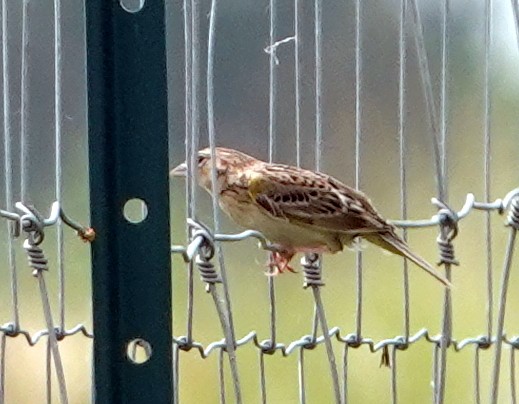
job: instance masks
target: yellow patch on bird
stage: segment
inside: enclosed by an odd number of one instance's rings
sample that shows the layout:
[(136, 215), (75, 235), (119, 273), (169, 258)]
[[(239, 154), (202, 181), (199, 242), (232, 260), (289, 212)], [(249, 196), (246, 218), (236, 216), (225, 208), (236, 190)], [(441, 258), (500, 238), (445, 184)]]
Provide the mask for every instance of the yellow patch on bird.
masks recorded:
[(248, 179), (248, 188), (250, 195), (254, 198), (260, 193), (264, 192), (268, 181), (265, 181), (264, 176), (260, 173), (253, 170), (249, 170), (245, 173)]

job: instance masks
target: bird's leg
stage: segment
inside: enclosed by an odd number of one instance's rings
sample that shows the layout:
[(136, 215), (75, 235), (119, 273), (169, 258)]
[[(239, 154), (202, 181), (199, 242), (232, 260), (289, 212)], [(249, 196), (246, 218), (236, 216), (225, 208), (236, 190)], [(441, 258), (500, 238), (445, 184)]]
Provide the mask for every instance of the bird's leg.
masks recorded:
[(289, 265), (289, 263), (295, 254), (295, 251), (285, 248), (281, 248), (277, 251), (272, 251), (269, 255), (267, 265), (271, 270), (266, 274), (270, 276), (275, 276), (286, 271), (296, 273), (297, 271)]

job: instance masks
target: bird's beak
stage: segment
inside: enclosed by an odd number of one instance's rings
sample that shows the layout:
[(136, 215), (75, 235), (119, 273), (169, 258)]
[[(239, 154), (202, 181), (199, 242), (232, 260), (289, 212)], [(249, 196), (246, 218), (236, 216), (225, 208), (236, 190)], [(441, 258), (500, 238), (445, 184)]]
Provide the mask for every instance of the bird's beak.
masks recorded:
[(186, 163), (182, 163), (170, 171), (170, 177), (186, 177), (187, 175), (187, 165)]

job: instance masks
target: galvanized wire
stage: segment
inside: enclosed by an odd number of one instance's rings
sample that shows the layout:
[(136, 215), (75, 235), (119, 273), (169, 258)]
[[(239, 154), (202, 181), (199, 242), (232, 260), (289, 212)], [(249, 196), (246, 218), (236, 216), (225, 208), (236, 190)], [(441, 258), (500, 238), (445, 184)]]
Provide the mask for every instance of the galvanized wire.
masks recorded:
[(295, 85), (294, 87), (295, 99), (295, 124), (296, 146), (296, 166), (300, 167), (301, 163), (301, 84), (301, 61), (300, 52), (302, 45), (301, 21), (302, 7), (300, 0), (294, 0), (294, 76)]
[[(184, 73), (185, 83), (185, 150), (187, 162), (186, 199), (187, 210), (190, 217), (196, 217), (197, 211), (196, 172), (196, 147), (198, 136), (198, 131), (196, 127), (192, 121), (198, 119), (198, 111), (197, 96), (193, 97), (193, 94), (198, 94), (198, 80), (193, 81), (193, 77), (198, 77), (198, 71), (195, 71), (199, 64), (197, 53), (198, 48), (193, 43), (192, 36), (197, 25), (194, 25), (197, 21), (192, 13), (192, 0), (184, 0), (183, 8), (184, 24), (184, 47), (185, 69)], [(191, 260), (187, 263), (188, 269), (188, 275), (187, 286), (188, 292), (186, 330), (187, 340), (191, 342), (192, 336), (194, 301), (194, 270), (193, 263)], [(186, 231), (188, 239), (191, 237), (190, 228), (186, 226)], [(191, 62), (196, 59), (195, 65)]]
[[(62, 59), (62, 38), (61, 27), (62, 23), (61, 12), (62, 5), (60, 0), (54, 0), (54, 84), (55, 88), (54, 101), (55, 141), (55, 199), (59, 201), (63, 200), (63, 172), (62, 155), (63, 151), (62, 140), (62, 110), (63, 106), (62, 93), (62, 78), (63, 74)], [(65, 329), (65, 261), (65, 254), (64, 231), (62, 222), (59, 219), (56, 225), (57, 243), (57, 259), (59, 290), (59, 329)]]
[[(491, 0), (485, 0), (485, 57), (483, 86), (484, 96), (484, 189), (484, 194), (485, 202), (489, 202), (491, 197), (491, 157), (492, 153), (491, 132), (491, 114), (492, 110), (490, 81), (491, 61), (492, 34), (493, 28), (493, 9)], [(493, 328), (493, 314), (494, 302), (493, 291), (492, 238), (491, 213), (486, 211), (485, 220), (486, 247), (487, 281), (487, 330), (489, 339)]]
[(516, 404), (517, 402), (516, 387), (516, 381), (515, 360), (515, 351), (516, 351), (515, 347), (511, 348), (510, 349), (510, 365), (509, 363), (510, 369), (510, 386), (511, 402), (512, 404)]
[[(421, 341), (430, 342), (435, 352), (434, 371), (436, 402), (442, 402), (447, 366), (445, 360), (448, 351), (458, 351), (474, 345), (474, 379), (477, 403), (481, 400), (480, 350), (495, 346), (496, 352), (493, 379), (492, 401), (497, 402), (499, 367), (503, 344), (510, 349), (511, 401), (515, 403), (515, 350), (518, 346), (516, 336), (507, 337), (504, 332), (504, 320), (515, 233), (515, 218), (511, 218), (510, 239), (502, 278), (497, 331), (493, 336), (492, 257), (491, 217), (506, 210), (511, 205), (515, 209), (517, 190), (491, 203), (490, 159), (491, 149), (490, 117), (491, 109), (489, 82), (492, 14), (490, 0), (487, 3), (485, 49), (485, 114), (484, 139), (485, 152), (484, 167), (485, 185), (483, 201), (478, 203), (470, 193), (459, 212), (451, 212), (458, 222), (482, 209), (485, 217), (487, 256), (486, 274), (488, 307), (486, 333), (458, 341), (451, 337), (450, 296), (448, 291), (445, 298), (444, 326), (440, 335), (432, 335), (424, 328), (411, 335), (408, 268), (405, 260), (403, 266), (403, 334), (376, 342), (362, 336), (363, 303), (362, 260), (360, 252), (357, 259), (357, 302), (354, 333), (346, 333), (337, 327), (328, 327), (320, 290), (322, 284), (312, 285), (315, 304), (311, 333), (289, 342), (280, 342), (277, 333), (275, 278), (268, 277), (270, 316), (269, 340), (261, 340), (254, 330), (239, 339), (234, 334), (231, 305), (220, 242), (236, 242), (252, 237), (258, 239), (265, 250), (270, 251), (270, 244), (261, 234), (251, 231), (235, 234), (222, 234), (217, 216), (214, 223), (214, 233), (194, 233), (193, 225), (187, 224), (188, 245), (172, 246), (172, 253), (181, 253), (189, 266), (187, 337), (175, 337), (173, 344), (173, 359), (175, 394), (174, 401), (178, 402), (180, 350), (196, 349), (204, 359), (217, 350), (220, 382), (219, 401), (226, 402), (224, 356), (231, 355), (230, 367), (236, 398), (240, 401), (237, 367), (233, 365), (233, 351), (250, 344), (258, 349), (261, 401), (267, 402), (266, 354), (290, 355), (298, 352), (299, 402), (306, 402), (307, 375), (305, 371), (305, 351), (325, 344), (337, 402), (348, 402), (348, 354), (351, 347), (355, 349), (367, 345), (371, 353), (389, 349), (391, 359), (390, 390), (392, 402), (398, 402), (398, 351)], [(32, 334), (20, 328), (18, 314), (17, 273), (12, 236), (20, 225), (24, 212), (15, 210), (12, 188), (12, 151), (10, 121), (7, 34), (7, 11), (3, 0), (2, 5), (4, 116), (4, 140), (6, 204), (0, 215), (7, 222), (9, 261), (11, 278), (13, 318), (10, 323), (0, 326), (0, 402), (4, 395), (5, 357), (8, 337), (23, 336), (31, 347), (43, 339), (48, 342), (47, 371), (47, 395), (51, 396), (50, 359), (59, 360), (58, 341), (70, 335), (81, 334), (91, 339), (93, 335), (82, 325), (65, 330), (65, 280), (63, 240), (61, 220), (68, 225), (61, 207), (61, 136), (62, 106), (60, 92), (61, 62), (59, 56), (59, 0), (55, 1), (55, 69), (56, 91), (55, 106), (56, 198), (58, 210), (53, 206), (51, 215), (42, 222), (42, 227), (56, 226), (58, 230), (58, 259), (60, 290), (58, 327), (54, 328), (43, 274), (39, 278), (42, 303), (48, 323), (46, 329)], [(185, 21), (186, 121), (186, 157), (189, 161), (186, 200), (189, 217), (197, 221), (196, 176), (196, 155), (200, 133), (200, 84), (195, 81), (201, 76), (200, 59), (200, 6), (196, 0), (184, 2)], [(422, 78), (432, 134), (439, 136), (432, 141), (438, 150), (435, 156), (437, 167), (438, 199), (446, 203), (447, 187), (447, 150), (448, 36), (448, 3), (445, 2), (443, 27), (441, 107), (439, 117), (435, 118), (435, 104), (417, 2), (413, 0), (411, 7), (415, 17), (415, 38), (420, 58)], [(196, 258), (208, 239), (216, 246), (223, 283), (223, 304), (215, 283), (208, 286), (226, 337), (205, 345), (195, 340), (192, 333), (194, 294), (194, 273)], [(408, 228), (442, 225), (442, 213), (429, 219), (409, 220), (407, 209), (406, 76), (407, 47), (406, 30), (407, 0), (402, 0), (399, 39), (399, 146), (401, 217), (395, 224), (404, 228), (404, 239)], [(272, 88), (270, 93), (269, 156), (271, 161), (276, 159), (276, 47), (283, 43), (295, 42), (295, 68), (297, 165), (301, 164), (300, 103), (301, 78), (299, 50), (301, 46), (300, 23), (301, 3), (295, 0), (294, 37), (276, 41), (275, 1), (271, 0), (270, 61), (270, 80)], [(362, 4), (357, 0), (355, 15), (356, 114), (355, 129), (355, 183), (358, 188), (361, 182), (362, 138)], [(315, 82), (316, 100), (315, 165), (319, 169), (322, 161), (323, 126), (322, 109), (321, 1), (315, 1)], [(216, 1), (213, 1), (210, 22), (207, 86), (208, 90), (208, 129), (213, 157), (216, 143), (212, 100), (214, 51)], [(334, 344), (342, 349), (340, 384), (333, 350)], [(64, 377), (58, 375), (62, 398), (66, 401)], [(24, 194), (28, 197), (28, 174), (22, 175)], [(88, 229), (78, 226), (77, 231), (85, 235)], [(27, 153), (28, 138), (25, 138), (23, 150)], [(218, 210), (214, 196), (213, 207), (216, 216)], [(512, 2), (514, 13), (518, 3)], [(205, 283), (211, 278), (203, 274)], [(27, 98), (22, 104), (28, 106)]]
[[(5, 206), (7, 210), (14, 210), (13, 186), (14, 182), (13, 173), (13, 156), (12, 151), (13, 135), (11, 127), (10, 73), (9, 70), (9, 56), (8, 15), (7, 0), (2, 0), (2, 68), (3, 108), (3, 126), (4, 148), (4, 171), (5, 193)], [(18, 281), (16, 257), (13, 240), (13, 230), (12, 223), (6, 223), (7, 237), (8, 265), (10, 269), (11, 285), (11, 296), (12, 318), (15, 330), (19, 328)]]
[[(235, 332), (228, 280), (223, 252), (220, 246), (217, 244), (216, 249), (222, 282), (223, 290), (224, 304), (220, 306), (220, 301), (213, 284), (210, 290), (217, 308), (227, 344), (227, 352), (229, 360), (236, 402), (241, 404), (242, 400), (242, 396), (234, 344), (235, 338)], [(214, 70), (217, 8), (218, 0), (212, 0), (209, 18), (209, 30), (207, 64), (207, 121), (209, 142), (212, 161), (216, 161), (215, 154), (216, 142), (214, 110)], [(212, 202), (214, 225), (216, 231), (219, 231), (220, 225), (220, 218), (218, 202), (218, 193), (217, 189), (218, 185), (216, 167), (214, 163), (211, 172), (212, 194)]]
[(499, 301), (496, 330), (496, 340), (494, 361), (494, 365), (492, 375), (492, 385), (490, 402), (493, 404), (497, 403), (498, 397), (502, 346), (504, 335), (504, 326), (506, 303), (513, 256), (517, 231), (519, 228), (519, 198), (517, 197), (511, 201), (511, 210), (508, 217), (508, 223), (510, 228), (502, 277), (500, 288)]
[[(65, 311), (65, 274), (63, 225), (73, 228), (83, 241), (92, 241), (95, 236), (94, 230), (81, 225), (67, 215), (62, 208), (63, 190), (63, 151), (62, 132), (63, 110), (62, 82), (63, 74), (61, 1), (54, 0), (53, 18), (54, 30), (53, 48), (54, 58), (53, 74), (54, 80), (54, 168), (55, 202), (51, 205), (49, 217), (43, 217), (27, 202), (33, 198), (31, 187), (31, 166), (35, 153), (32, 146), (31, 107), (33, 103), (30, 71), (33, 64), (32, 55), (32, 40), (34, 36), (34, 4), (29, 1), (21, 1), (21, 59), (16, 68), (20, 70), (20, 85), (15, 89), (10, 80), (13, 63), (9, 49), (12, 43), (10, 10), (6, 1), (2, 1), (2, 76), (3, 124), (5, 208), (0, 210), (0, 218), (5, 219), (8, 266), (10, 273), (11, 303), (11, 320), (0, 326), (0, 402), (6, 401), (6, 363), (8, 338), (22, 337), (29, 346), (35, 346), (43, 340), (46, 344), (45, 368), (46, 380), (45, 394), (49, 403), (53, 397), (53, 373), (58, 384), (57, 395), (61, 403), (69, 402), (59, 342), (74, 335), (82, 335), (90, 339), (94, 336), (82, 323), (66, 330)], [(37, 282), (46, 328), (35, 332), (26, 330), (20, 321), (19, 267), (15, 253), (15, 241), (25, 239), (24, 247)], [(45, 255), (40, 245), (49, 227), (56, 228), (57, 240), (56, 255), (58, 286), (57, 322), (51, 309), (53, 296), (49, 290), (44, 273), (48, 268)], [(12, 111), (13, 94), (20, 94), (20, 111)], [(15, 134), (11, 124), (15, 118), (20, 120), (20, 132)], [(15, 201), (15, 182), (19, 184), (19, 197), (24, 203)], [(19, 141), (20, 159), (14, 157), (15, 141)], [(16, 161), (20, 161), (19, 175), (15, 176)]]
[[(356, 0), (355, 3), (355, 157), (355, 188), (359, 189), (361, 186), (361, 155), (362, 133), (362, 102), (361, 98), (362, 92), (362, 39), (361, 35), (362, 31), (362, 17), (361, 0)], [(356, 284), (357, 288), (356, 319), (356, 331), (357, 339), (361, 339), (362, 331), (362, 316), (363, 298), (362, 253), (359, 249), (356, 253)]]
[[(274, 0), (270, 0), (269, 5), (269, 46), (272, 46), (269, 55), (269, 116), (268, 139), (268, 148), (269, 162), (273, 163), (275, 158), (277, 131), (277, 87), (276, 48), (280, 44), (276, 42), (277, 12), (277, 2)], [(277, 336), (277, 318), (276, 301), (275, 280), (273, 276), (268, 276), (268, 283), (269, 306), (270, 322), (270, 341), (265, 341), (266, 349), (276, 346)], [(262, 392), (262, 398), (266, 401), (264, 373), (264, 359), (261, 355), (262, 384), (261, 382)], [(268, 269), (273, 272), (273, 267)], [(299, 137), (295, 140), (299, 141)], [(299, 144), (295, 147), (299, 148)], [(300, 152), (296, 151), (297, 155)]]
[[(406, 64), (407, 58), (406, 43), (407, 0), (401, 0), (399, 35), (399, 70), (398, 125), (399, 147), (400, 189), (401, 216), (404, 221), (408, 216), (407, 197), (408, 199), (407, 184), (407, 166), (406, 157), (408, 154), (406, 138)], [(410, 313), (409, 280), (408, 261), (403, 259), (403, 289), (404, 311), (404, 334), (407, 341), (410, 331)], [(403, 239), (407, 242), (407, 231), (404, 227), (403, 232)]]
[(30, 13), (30, 6), (31, 2), (28, 0), (22, 0), (22, 46), (21, 51), (22, 55), (21, 62), (20, 99), (21, 108), (20, 115), (20, 141), (21, 145), (20, 168), (20, 194), (22, 202), (28, 202), (29, 161), (30, 157), (29, 148), (29, 115), (30, 95), (29, 72), (29, 61), (30, 53), (29, 44), (32, 25), (29, 21)]

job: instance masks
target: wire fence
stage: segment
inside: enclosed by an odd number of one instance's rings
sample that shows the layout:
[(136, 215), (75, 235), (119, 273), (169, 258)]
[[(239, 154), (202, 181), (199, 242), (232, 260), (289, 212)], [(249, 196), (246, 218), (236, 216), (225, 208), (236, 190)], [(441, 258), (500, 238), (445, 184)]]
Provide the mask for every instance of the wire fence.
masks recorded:
[[(499, 48), (501, 42), (519, 42), (518, 3), (481, 2), (470, 15), (468, 27), (460, 21), (460, 4), (446, 0), (438, 7), (413, 0), (387, 3), (381, 8), (359, 0), (343, 5), (295, 0), (290, 6), (272, 0), (266, 5), (212, 2), (167, 2), (171, 162), (188, 161), (187, 183), (172, 185), (173, 349), (173, 402), (415, 402), (431, 396), (435, 403), (459, 401), (517, 402), (515, 349), (519, 348), (515, 313), (519, 305), (513, 274), (515, 237), (519, 226), (519, 189), (516, 184), (516, 117), (505, 110), (515, 103), (517, 48)], [(94, 401), (93, 336), (88, 249), (79, 241), (95, 242), (96, 230), (77, 222), (88, 223), (86, 139), (85, 57), (82, 7), (54, 2), (52, 7), (25, 1), (17, 5), (2, 1), (3, 184), (0, 216), (6, 225), (0, 235), (0, 296), (0, 402), (26, 402), (35, 397), (62, 402)], [(249, 229), (239, 233), (219, 211), (217, 196), (208, 201), (197, 186), (197, 151), (208, 142), (213, 157), (217, 146), (254, 149), (254, 143), (264, 145), (265, 161), (291, 163), (347, 177), (354, 186), (370, 192), (381, 208), (414, 246), (436, 245), (440, 263), (454, 288), (444, 290), (414, 276), (406, 263), (362, 249), (335, 257), (307, 255), (301, 259), (302, 294), (295, 275), (263, 276), (260, 260), (274, 247), (260, 233)], [(479, 51), (462, 51), (468, 37), (457, 38), (461, 30), (483, 26), (471, 39)], [(136, 343), (130, 357), (153, 355), (145, 343)], [(260, 138), (243, 137), (243, 131), (257, 131), (268, 134)], [(513, 74), (506, 73), (503, 60), (513, 66)], [(377, 48), (377, 38), (392, 42)], [(481, 69), (465, 74), (475, 63)]]
[[(70, 185), (70, 177), (63, 174), (65, 150), (74, 159), (79, 153), (70, 151), (70, 139), (64, 139), (64, 132), (85, 129), (85, 114), (84, 103), (76, 101), (72, 107), (65, 106), (65, 97), (70, 96), (70, 88), (78, 84), (84, 87), (84, 75), (72, 80), (64, 76), (61, 2), (37, 5), (28, 1), (18, 4), (2, 1), (2, 92), (3, 96), (2, 155), (2, 208), (0, 212), (4, 229), (0, 237), (1, 253), (2, 304), (0, 334), (0, 402), (31, 402), (31, 394), (50, 403), (53, 396), (66, 403), (68, 397), (65, 375), (78, 373), (70, 365), (75, 360), (67, 353), (71, 348), (81, 350), (91, 345), (92, 331), (90, 316), (81, 315), (78, 310), (84, 304), (76, 299), (82, 295), (89, 298), (89, 283), (88, 264), (77, 273), (72, 275), (78, 267), (77, 260), (85, 260), (89, 251), (74, 245), (65, 228), (71, 227), (85, 240), (93, 240), (93, 230), (85, 228), (66, 215), (63, 206), (68, 198), (64, 198), (64, 184)], [(82, 203), (73, 203), (70, 209), (87, 222), (86, 198)], [(23, 393), (17, 380), (23, 380), (24, 372), (32, 373), (35, 383)], [(67, 74), (82, 68), (80, 59), (78, 65), (68, 62)], [(77, 289), (69, 280), (71, 276), (86, 286)], [(89, 359), (85, 359), (83, 372), (90, 373)], [(86, 161), (79, 162), (77, 169), (86, 169)], [(75, 96), (81, 99), (85, 93), (77, 92)], [(81, 335), (87, 338), (82, 342), (76, 338)], [(49, 23), (43, 30), (40, 22)], [(41, 54), (37, 54), (40, 47), (46, 50)], [(71, 37), (78, 37), (82, 33), (74, 33)], [(49, 74), (45, 82), (40, 77)], [(67, 87), (66, 96), (62, 90)]]

